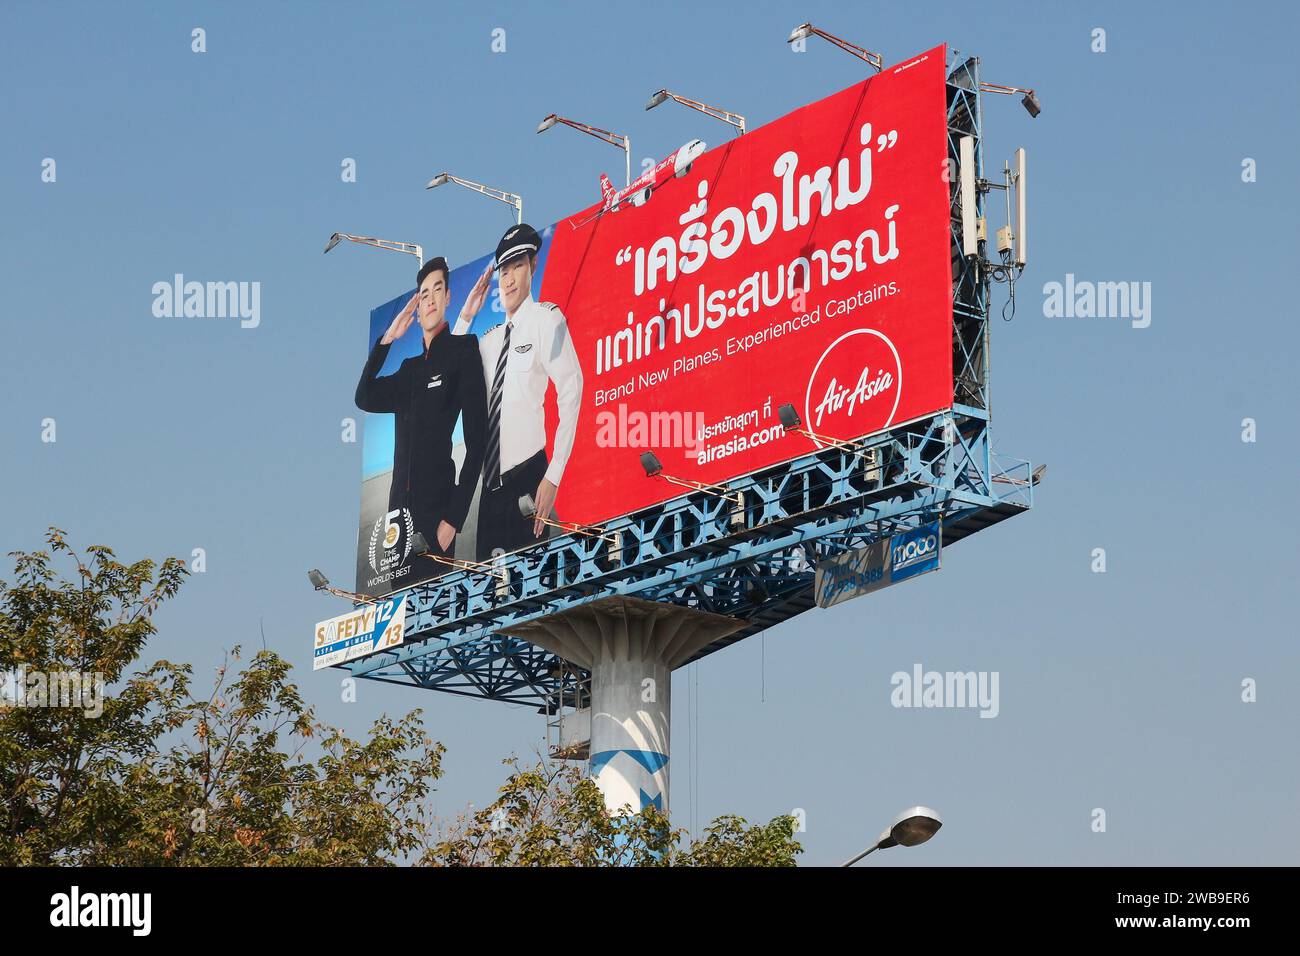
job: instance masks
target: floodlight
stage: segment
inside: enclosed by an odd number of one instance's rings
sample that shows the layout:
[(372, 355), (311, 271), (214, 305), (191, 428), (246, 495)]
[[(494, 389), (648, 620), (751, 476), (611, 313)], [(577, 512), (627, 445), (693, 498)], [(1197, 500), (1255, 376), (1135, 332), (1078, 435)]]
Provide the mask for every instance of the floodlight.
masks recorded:
[(779, 406), (777, 410), (780, 422), (786, 433), (794, 432), (802, 435), (820, 444), (832, 446), (844, 451), (853, 453), (865, 458), (873, 453), (874, 449), (866, 448), (858, 443), (841, 440), (815, 433), (802, 427), (802, 422), (793, 403), (786, 403)]
[(869, 64), (878, 71), (883, 71), (883, 59), (881, 55), (865, 49), (865, 48), (815, 27), (810, 23), (804, 23), (795, 28), (787, 39), (788, 44), (816, 35), (823, 38), (845, 51)]
[(646, 110), (651, 109), (670, 99), (713, 118), (721, 120), (738, 129), (743, 136), (746, 130), (746, 121), (743, 115), (709, 105), (704, 103), (672, 92), (666, 89), (661, 89), (652, 96), (646, 106)]
[(917, 806), (901, 812), (888, 829), (881, 833), (876, 843), (841, 866), (849, 867), (875, 850), (900, 846), (911, 847), (927, 842), (942, 827), (942, 820), (937, 812), (927, 807)]
[(421, 531), (417, 530), (410, 535), (411, 551), (418, 556), (444, 564), (457, 570), (470, 571), (480, 573), (491, 574), (499, 578), (502, 586), (508, 584), (508, 573), (505, 569), (482, 563), (457, 559), (453, 557), (447, 557), (434, 553), (426, 536)]
[(331, 586), (325, 575), (317, 569), (308, 570), (308, 578), (314, 589), (318, 591), (324, 591), (334, 596), (350, 600), (357, 604), (368, 603), (373, 603), (376, 599), (370, 596), (349, 591)]
[(535, 500), (532, 495), (527, 493), (519, 497), (518, 502), (519, 510), (523, 518), (541, 521), (545, 525), (556, 528), (567, 533), (573, 533), (587, 537), (598, 538), (616, 546), (619, 542), (617, 533), (608, 533), (606, 529), (598, 526), (587, 526), (572, 522), (563, 522), (556, 520), (542, 517), (538, 514)]
[(520, 196), (495, 187), (488, 186), (469, 180), (461, 178), (444, 171), (436, 175), (427, 182), (425, 189), (431, 189), (452, 182), (465, 187), (481, 194), (505, 203), (515, 208), (517, 224), (522, 224), (522, 200)]
[(416, 243), (388, 240), (367, 236), (361, 236), (337, 232), (332, 234), (323, 252), (329, 252), (344, 240), (373, 247), (415, 256), (418, 262), (423, 266), (423, 251), (421, 246)]
[(664, 474), (661, 463), (653, 452), (648, 451), (641, 453), (640, 460), (647, 477), (653, 478), (657, 477), (676, 485), (732, 502), (738, 510), (735, 516), (743, 521), (744, 498), (741, 492), (731, 492), (723, 486), (712, 485)]
[(594, 137), (623, 150), (625, 154), (625, 172), (626, 180), (625, 185), (630, 185), (630, 138), (623, 134), (616, 133), (578, 121), (568, 119), (553, 113), (544, 118), (535, 132), (540, 133), (557, 125), (565, 125)]
[(980, 91), (1009, 95), (1023, 94), (1021, 101), (1022, 105), (1031, 117), (1037, 117), (1041, 111), (1041, 105), (1033, 89), (1013, 87), (999, 84), (980, 82)]

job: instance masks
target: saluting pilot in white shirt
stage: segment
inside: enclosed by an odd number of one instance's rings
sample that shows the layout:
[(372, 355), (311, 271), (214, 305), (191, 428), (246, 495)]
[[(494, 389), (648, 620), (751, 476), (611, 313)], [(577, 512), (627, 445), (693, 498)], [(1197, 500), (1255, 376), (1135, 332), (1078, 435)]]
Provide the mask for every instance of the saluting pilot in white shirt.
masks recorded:
[[(510, 324), (509, 347), (501, 391), (499, 472), (502, 476), (547, 447), (543, 404), (549, 383), (556, 385), (558, 424), (547, 469), (534, 494), (537, 518), (533, 526), (534, 537), (539, 537), (545, 527), (540, 518), (549, 517), (574, 443), (582, 395), (583, 375), (562, 311), (553, 303), (538, 303), (530, 293), (537, 252), (510, 257), (499, 267), (498, 278), (501, 301), (507, 320), (479, 337), (479, 345), (486, 385), (490, 397), (507, 328)], [(488, 268), (469, 294), (456, 328), (467, 328), (486, 297), (492, 267)], [(490, 469), (484, 468), (485, 482)]]

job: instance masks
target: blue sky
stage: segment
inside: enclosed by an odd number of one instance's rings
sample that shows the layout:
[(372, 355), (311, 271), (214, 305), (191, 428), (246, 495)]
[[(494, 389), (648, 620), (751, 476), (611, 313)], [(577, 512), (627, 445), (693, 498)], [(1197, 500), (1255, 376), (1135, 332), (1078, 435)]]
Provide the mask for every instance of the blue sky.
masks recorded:
[[(540, 228), (597, 200), (600, 172), (619, 178), (619, 153), (572, 131), (532, 132), (553, 110), (631, 135), (634, 160), (662, 157), (693, 136), (720, 142), (726, 128), (672, 104), (645, 113), (644, 100), (663, 85), (746, 114), (752, 128), (862, 78), (861, 64), (821, 41), (794, 55), (783, 40), (804, 19), (900, 60), (942, 41), (982, 58), (986, 80), (1037, 89), (1045, 111), (1032, 121), (1013, 98), (985, 97), (987, 162), (1029, 150), (1033, 249), (1014, 320), (993, 326), (993, 423), (1001, 451), (1050, 466), (1034, 511), (951, 548), (939, 573), (784, 624), (675, 676), (673, 809), (680, 825), (729, 812), (759, 820), (802, 807), (807, 864), (837, 863), (866, 846), (899, 809), (920, 802), (941, 810), (946, 826), (926, 847), (875, 854), (861, 866), (965, 864), (1283, 864), (1297, 861), (1296, 530), (1290, 503), (1299, 434), (1287, 392), (1299, 344), (1293, 306), (1297, 79), (1285, 41), (1298, 26), (1291, 4), (1034, 4), (1003, 18), (954, 4), (475, 4), (307, 3), (7, 4), (0, 11), (0, 175), (3, 379), (0, 545), (36, 549), (49, 523), (132, 558), (207, 551), (207, 566), (161, 614), (151, 655), (191, 661), (203, 676), (231, 644), (259, 645), (259, 621), (323, 717), (360, 734), (378, 714), (424, 707), (432, 735), (449, 746), (439, 811), (489, 803), (504, 774), (500, 759), (540, 745), (545, 724), (533, 710), (363, 682), (357, 704), (340, 703), (339, 673), (309, 671), (312, 624), (343, 608), (311, 590), (303, 572), (316, 565), (346, 582), (353, 558), (362, 445), (339, 441), (363, 357), (369, 310), (410, 285), (413, 262), (356, 246), (320, 254), (336, 229), (413, 241), (467, 263), (513, 213), (455, 187), (425, 193), (423, 183), (443, 168), (523, 194), (526, 219)], [(913, 667), (1000, 673), (1000, 714), (892, 708), (890, 675)], [(154, 317), (151, 286), (180, 272), (190, 279), (261, 282), (261, 322)], [(1045, 318), (1043, 284), (1076, 280), (1151, 282), (1152, 321)], [(206, 29), (207, 53), (191, 53), (192, 28)], [(57, 443), (41, 442), (42, 419), (57, 420)], [(1091, 572), (1093, 548), (1106, 548), (1107, 573)], [(340, 162), (356, 159), (357, 183), (341, 182)], [(1258, 702), (1241, 702), (1244, 678), (1258, 681)], [(1245, 417), (1257, 420), (1258, 441), (1241, 442)], [(1242, 159), (1256, 160), (1258, 181), (1242, 182)], [(57, 161), (57, 182), (41, 182), (44, 158)], [(1089, 49), (1096, 27), (1106, 29), (1106, 53)], [(1097, 807), (1107, 810), (1106, 833), (1090, 829)], [(505, 29), (506, 53), (490, 50), (495, 28)]]

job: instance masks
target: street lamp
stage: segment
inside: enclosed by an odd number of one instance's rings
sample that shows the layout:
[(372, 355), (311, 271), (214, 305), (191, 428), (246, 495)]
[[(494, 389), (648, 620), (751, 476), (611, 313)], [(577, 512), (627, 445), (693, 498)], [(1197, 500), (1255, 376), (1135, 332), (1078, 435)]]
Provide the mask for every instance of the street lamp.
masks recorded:
[(661, 89), (652, 96), (644, 109), (651, 110), (669, 99), (709, 116), (723, 121), (738, 129), (742, 136), (746, 131), (746, 121), (743, 115), (718, 108), (674, 93), (665, 89)]
[(516, 211), (517, 224), (522, 224), (522, 198), (518, 195), (497, 188), (491, 187), (455, 176), (447, 172), (442, 172), (433, 177), (426, 185), (426, 189), (431, 189), (449, 182), (453, 182), (484, 195), (512, 206)]
[(943, 826), (938, 812), (924, 806), (916, 806), (902, 812), (880, 836), (875, 844), (841, 865), (846, 868), (851, 866), (875, 850), (889, 848), (895, 846), (916, 846), (929, 840)]
[(622, 149), (625, 154), (625, 170), (626, 180), (625, 185), (630, 185), (630, 138), (626, 135), (612, 132), (584, 123), (568, 119), (555, 114), (550, 114), (542, 120), (536, 131), (539, 134), (557, 125), (565, 125), (587, 134)]
[(332, 234), (323, 252), (327, 253), (344, 240), (398, 252), (415, 256), (420, 265), (423, 266), (423, 256), (422, 247), (418, 244), (380, 239), (373, 237), (352, 235), (338, 232)]
[(788, 38), (787, 43), (793, 43), (814, 35), (821, 37), (872, 66), (879, 72), (883, 70), (883, 60), (880, 54), (875, 53), (844, 39), (814, 27), (811, 23), (804, 23), (794, 29)]

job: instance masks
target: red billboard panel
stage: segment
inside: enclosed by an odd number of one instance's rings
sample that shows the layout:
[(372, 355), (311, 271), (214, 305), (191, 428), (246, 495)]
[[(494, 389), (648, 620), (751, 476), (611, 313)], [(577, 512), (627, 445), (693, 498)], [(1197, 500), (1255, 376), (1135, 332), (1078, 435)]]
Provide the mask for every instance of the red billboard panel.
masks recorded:
[(698, 156), (685, 176), (670, 175), (644, 204), (601, 213), (598, 205), (556, 226), (540, 293), (563, 312), (583, 371), (583, 401), (575, 438), (555, 506), (565, 520), (593, 523), (677, 496), (679, 487), (646, 479), (634, 451), (654, 449), (668, 474), (714, 484), (806, 454), (816, 446), (810, 439), (781, 430), (775, 408), (793, 402), (809, 431), (843, 440), (864, 436), (951, 406), (951, 295), (944, 47), (939, 47)]

